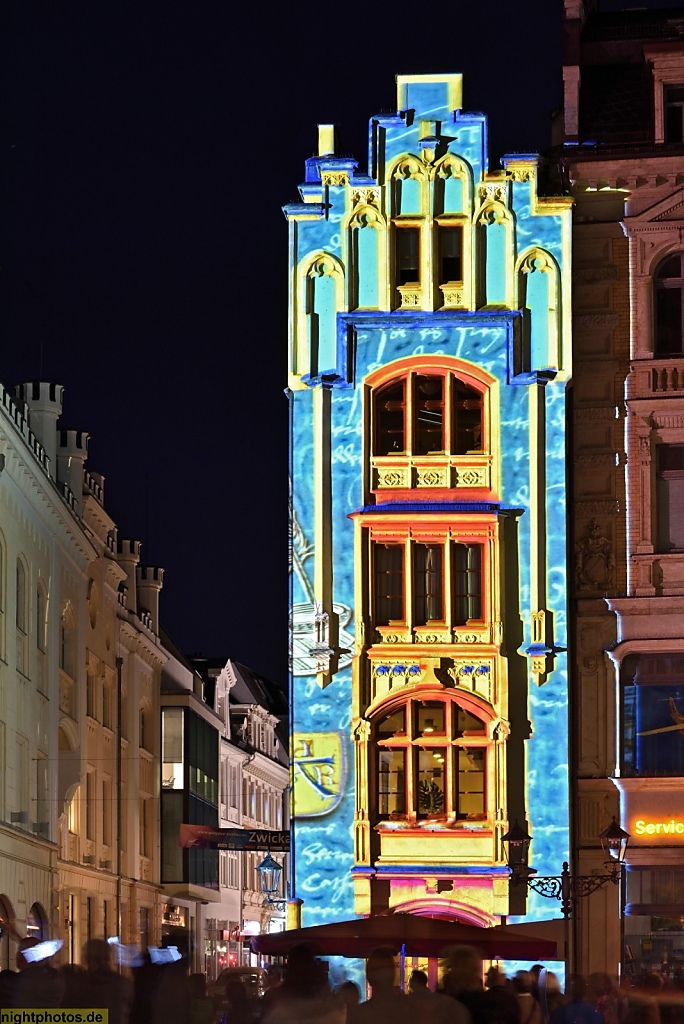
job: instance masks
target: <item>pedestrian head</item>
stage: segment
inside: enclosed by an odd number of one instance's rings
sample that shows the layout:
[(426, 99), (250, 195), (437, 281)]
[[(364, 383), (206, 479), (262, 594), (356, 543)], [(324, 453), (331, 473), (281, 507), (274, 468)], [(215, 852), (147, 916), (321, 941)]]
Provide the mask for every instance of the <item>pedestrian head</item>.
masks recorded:
[(474, 992), (483, 990), (482, 973), (482, 954), (472, 947), (463, 945), (449, 947), (443, 952), (446, 963), (445, 988), (453, 994), (461, 992)]
[(111, 969), (111, 945), (103, 939), (90, 938), (85, 942), (83, 949), (83, 961), (88, 971), (92, 971), (107, 970)]
[(360, 1001), (360, 992), (358, 986), (352, 980), (347, 980), (339, 986), (336, 993), (348, 1009), (352, 1008), (358, 1005)]
[(519, 970), (514, 975), (512, 979), (514, 991), (519, 994), (532, 993), (533, 981), (531, 973), (523, 970)]
[(379, 991), (389, 991), (394, 987), (395, 969), (394, 951), (388, 947), (379, 947), (373, 950), (367, 960), (366, 971), (367, 980), (375, 993)]
[(409, 988), (412, 993), (427, 991), (428, 986), (428, 981), (427, 974), (418, 968), (412, 971), (409, 981)]

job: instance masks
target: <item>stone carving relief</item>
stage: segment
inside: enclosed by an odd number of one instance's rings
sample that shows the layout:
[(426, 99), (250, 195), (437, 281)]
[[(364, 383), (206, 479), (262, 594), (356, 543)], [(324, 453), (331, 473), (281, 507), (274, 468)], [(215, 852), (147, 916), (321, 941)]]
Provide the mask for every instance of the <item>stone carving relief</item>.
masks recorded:
[(588, 535), (576, 544), (576, 578), (581, 589), (588, 590), (604, 591), (612, 585), (614, 576), (615, 566), (612, 544), (609, 539), (602, 534), (600, 525), (596, 519), (592, 519), (589, 528)]

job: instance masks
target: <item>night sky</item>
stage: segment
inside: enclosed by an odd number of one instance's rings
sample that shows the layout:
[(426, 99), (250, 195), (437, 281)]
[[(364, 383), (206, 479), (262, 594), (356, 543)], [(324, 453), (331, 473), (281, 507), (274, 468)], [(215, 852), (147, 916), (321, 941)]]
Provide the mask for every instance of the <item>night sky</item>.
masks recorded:
[[(285, 397), (287, 338), (287, 226), (280, 207), (296, 197), (305, 159), (315, 151), (318, 122), (338, 125), (339, 153), (353, 154), (365, 170), (368, 118), (395, 107), (395, 75), (455, 71), (464, 73), (464, 107), (490, 115), (490, 167), (508, 150), (535, 151), (549, 143), (550, 111), (562, 105), (560, 44), (562, 0), (491, 0), (486, 4), (318, 4), (237, 5), (226, 0), (5, 0), (0, 7), (0, 380), (6, 387), (37, 378), (65, 385), (63, 428), (87, 429), (91, 436), (88, 467), (106, 476), (105, 503), (124, 536), (143, 540), (143, 562), (166, 568), (160, 615), (167, 629), (185, 652), (236, 658), (283, 684), (287, 668), (287, 402)], [(603, 10), (624, 5), (604, 1)]]

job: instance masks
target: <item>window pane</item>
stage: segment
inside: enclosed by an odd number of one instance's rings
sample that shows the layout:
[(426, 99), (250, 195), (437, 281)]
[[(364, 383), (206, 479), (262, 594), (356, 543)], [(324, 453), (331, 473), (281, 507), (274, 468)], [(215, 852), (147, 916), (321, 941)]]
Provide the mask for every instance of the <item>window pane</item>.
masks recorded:
[(401, 380), (381, 389), (375, 396), (375, 455), (385, 455), (405, 451), (405, 392), (406, 380)]
[(469, 545), (454, 543), (452, 551), (453, 597), (453, 607), (454, 625), (463, 625), (470, 619), (481, 620), (482, 616), (481, 585), (481, 572), (482, 550), (480, 545)]
[(656, 483), (657, 551), (663, 552), (684, 550), (684, 445), (658, 445), (656, 449)]
[(452, 454), (464, 454), (470, 451), (482, 451), (482, 395), (474, 389), (469, 387), (456, 378), (454, 382), (453, 403), (452, 445)]
[(415, 722), (415, 734), (418, 736), (429, 736), (435, 734), (445, 734), (445, 707), (442, 702), (432, 701), (417, 704), (415, 710), (416, 717)]
[(485, 727), (484, 722), (477, 718), (471, 713), (454, 704), (454, 733), (457, 738), (461, 737), (465, 734), (485, 735)]
[(442, 621), (444, 616), (443, 603), (443, 549), (441, 545), (433, 545), (415, 544), (414, 549), (414, 577), (413, 581), (414, 593), (414, 620), (416, 625), (424, 625), (431, 621)]
[(458, 750), (458, 778), (459, 782), (458, 801), (458, 818), (483, 817), (485, 812), (484, 793), (484, 750), (476, 748)]
[(444, 431), (444, 378), (440, 376), (429, 376), (417, 375), (414, 379), (414, 454), (426, 454), (445, 450)]
[(376, 544), (374, 548), (375, 562), (374, 583), (375, 601), (375, 623), (386, 625), (393, 621), (403, 621), (404, 615), (404, 547), (397, 545), (386, 545)]
[(678, 143), (684, 141), (684, 87), (674, 85), (665, 88), (665, 142)]
[(444, 227), (439, 229), (440, 260), (439, 265), (440, 279), (438, 283), (443, 284), (451, 282), (460, 282), (462, 278), (462, 227)]
[(419, 256), (419, 228), (402, 228), (396, 230), (396, 280), (398, 285), (420, 283)]
[(438, 816), (446, 813), (445, 792), (445, 776), (446, 772), (445, 761), (446, 752), (444, 748), (418, 749), (417, 770), (417, 797), (418, 801), (417, 814), (419, 818)]
[(682, 292), (680, 287), (656, 287), (656, 325), (655, 354), (661, 356), (672, 354), (680, 354), (683, 348), (682, 343)]
[(625, 657), (621, 667), (623, 702), (622, 714), (623, 758), (622, 770), (625, 775), (651, 777), (684, 775), (684, 655), (673, 654), (653, 655), (642, 654)]
[(397, 734), (405, 735), (405, 708), (403, 707), (390, 713), (380, 720), (377, 725), (376, 731), (379, 738), (384, 737), (393, 736)]
[(381, 817), (388, 817), (394, 814), (404, 814), (406, 809), (405, 792), (405, 750), (378, 750), (378, 812)]

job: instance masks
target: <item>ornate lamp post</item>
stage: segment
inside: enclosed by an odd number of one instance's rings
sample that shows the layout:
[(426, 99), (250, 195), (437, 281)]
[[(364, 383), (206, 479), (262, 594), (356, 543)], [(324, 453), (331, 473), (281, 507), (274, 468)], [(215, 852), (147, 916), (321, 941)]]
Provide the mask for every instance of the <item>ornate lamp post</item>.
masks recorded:
[(564, 935), (566, 971), (569, 965), (569, 921), (577, 900), (589, 895), (608, 883), (618, 884), (621, 878), (625, 854), (630, 835), (620, 827), (614, 816), (611, 823), (598, 837), (610, 868), (609, 873), (592, 875), (570, 875), (568, 862), (564, 862), (560, 876), (537, 876), (535, 870), (527, 866), (531, 835), (517, 823), (501, 838), (507, 855), (511, 881), (514, 885), (523, 884), (529, 889), (546, 898), (554, 898), (560, 901), (564, 922)]
[(283, 870), (282, 865), (276, 862), (269, 851), (261, 863), (256, 868), (260, 877), (261, 889), (265, 897), (266, 904), (271, 905), (283, 905), (287, 903), (287, 899), (279, 897), (281, 876)]

